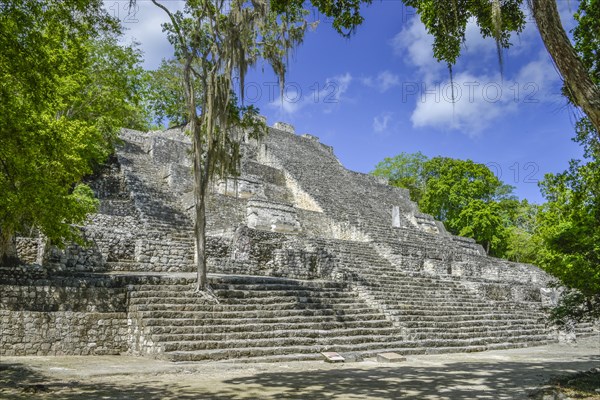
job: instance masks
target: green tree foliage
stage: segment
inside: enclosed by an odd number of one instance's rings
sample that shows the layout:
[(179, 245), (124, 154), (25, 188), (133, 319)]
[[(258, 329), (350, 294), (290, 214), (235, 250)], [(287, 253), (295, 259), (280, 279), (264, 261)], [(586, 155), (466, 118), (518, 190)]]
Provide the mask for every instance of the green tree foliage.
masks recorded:
[(115, 36), (119, 33), (119, 25), (102, 10), (102, 1), (61, 1), (20, 0), (0, 2), (0, 116), (0, 231), (0, 259), (6, 262), (15, 260), (14, 233), (24, 229), (37, 228), (51, 240), (59, 243), (63, 239), (79, 239), (78, 231), (71, 224), (81, 223), (96, 206), (91, 190), (80, 184), (81, 178), (92, 171), (92, 167), (103, 160), (111, 150), (111, 144), (119, 127), (127, 124), (142, 125), (143, 117), (139, 117), (134, 89), (137, 81), (139, 55), (134, 49), (117, 47)]
[(483, 37), (493, 37), (497, 43), (499, 59), (502, 65), (502, 49), (510, 47), (510, 39), (513, 32), (521, 32), (524, 28), (526, 20), (525, 15), (521, 7), (522, 0), (479, 0), (475, 1), (455, 0), (448, 1), (430, 0), (404, 0), (405, 5), (415, 8), (428, 31), (434, 38), (433, 50), (435, 56), (438, 60), (447, 62), (450, 69), (458, 58), (465, 41), (466, 26), (470, 20), (474, 20), (478, 25)]
[(425, 181), (424, 166), (428, 158), (420, 152), (414, 153), (403, 153), (393, 157), (387, 157), (376, 165), (375, 170), (371, 172), (372, 175), (387, 178), (390, 185), (409, 189), (411, 201), (419, 202), (425, 189)]
[(536, 235), (537, 225), (537, 217), (539, 206), (535, 204), (531, 204), (527, 200), (505, 199), (499, 202), (501, 207), (507, 234), (503, 257), (516, 262), (535, 263), (539, 249), (541, 245), (539, 239)]
[(579, 2), (579, 7), (574, 17), (578, 24), (573, 30), (574, 48), (578, 53), (584, 65), (588, 70), (592, 79), (597, 85), (600, 84), (600, 0), (583, 0)]
[(479, 243), (483, 245), (488, 254), (497, 255), (502, 255), (505, 250), (508, 233), (503, 222), (502, 210), (499, 203), (494, 201), (485, 201), (476, 199), (469, 202), (459, 213), (456, 223), (460, 228), (459, 235), (473, 238)]
[(420, 203), (421, 210), (446, 223), (452, 232), (458, 233), (461, 228), (458, 220), (461, 210), (474, 200), (481, 200), (485, 202), (489, 202), (496, 199), (497, 192), (503, 186), (501, 181), (484, 165), (475, 163), (470, 160), (461, 160), (444, 157), (435, 157), (427, 162), (424, 169), (426, 188)]
[[(146, 79), (148, 86), (146, 98), (147, 106), (152, 120), (161, 125), (168, 121), (168, 127), (183, 126), (187, 124), (188, 119), (183, 81), (183, 67), (182, 62), (176, 59), (163, 59), (159, 67), (155, 70), (146, 72)], [(198, 78), (193, 78), (194, 91), (196, 98), (195, 100), (196, 104), (201, 104), (201, 96), (203, 92), (201, 83)], [(198, 65), (195, 69), (199, 70)]]
[(74, 80), (76, 85), (73, 89), (78, 90), (70, 97), (63, 114), (71, 120), (88, 121), (95, 124), (102, 132), (105, 139), (104, 145), (110, 153), (113, 149), (112, 145), (121, 127), (142, 130), (148, 129), (149, 115), (145, 108), (144, 99), (145, 90), (144, 71), (141, 65), (143, 57), (136, 44), (121, 46), (118, 42), (120, 31), (112, 32), (103, 32), (101, 36), (92, 38), (84, 43), (84, 51), (79, 58), (80, 68), (74, 68), (68, 77)]
[(505, 195), (507, 186), (503, 184), (485, 165), (475, 163), (470, 160), (460, 160), (443, 157), (435, 157), (426, 163), (424, 169), (426, 187), (420, 202), (419, 206), (422, 211), (432, 215), (437, 219), (443, 222), (451, 233), (471, 237), (484, 246), (490, 254), (499, 256), (503, 253), (506, 234), (500, 206), (495, 202)]
[(453, 234), (471, 237), (484, 246), (489, 253), (496, 256), (504, 256), (508, 248), (507, 242), (511, 232), (510, 228), (517, 217), (520, 204), (512, 195), (513, 188), (502, 183), (485, 165), (475, 163), (470, 160), (461, 160), (444, 157), (437, 157), (429, 159), (421, 153), (408, 154), (402, 153), (396, 157), (383, 159), (371, 174), (388, 178), (391, 185), (409, 189), (413, 201), (417, 202), (421, 211), (430, 214), (444, 223), (447, 229)]
[(538, 260), (540, 266), (559, 279), (569, 290), (560, 307), (554, 311), (555, 320), (564, 321), (567, 317), (582, 320), (600, 317), (600, 163), (596, 155), (594, 159), (586, 163), (572, 160), (569, 170), (557, 175), (548, 174), (540, 184), (547, 201), (539, 216), (539, 236), (543, 244)]

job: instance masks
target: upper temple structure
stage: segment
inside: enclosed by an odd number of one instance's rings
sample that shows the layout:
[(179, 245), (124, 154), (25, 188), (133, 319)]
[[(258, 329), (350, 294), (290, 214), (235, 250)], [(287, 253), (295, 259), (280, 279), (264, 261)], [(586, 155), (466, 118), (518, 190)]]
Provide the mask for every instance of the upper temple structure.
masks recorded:
[[(194, 293), (194, 202), (189, 139), (181, 130), (142, 132), (124, 130), (115, 156), (90, 184), (100, 202), (99, 210), (82, 229), (89, 245), (47, 249), (38, 237), (19, 237), (19, 256), (30, 264), (0, 272), (0, 355), (116, 354), (129, 353), (180, 361), (231, 359), (280, 360), (320, 358), (319, 352), (334, 351), (353, 358), (393, 351), (405, 354), (475, 351), (545, 344), (565, 335), (546, 323), (543, 310), (555, 300), (550, 277), (536, 267), (492, 258), (473, 240), (448, 234), (442, 223), (419, 211), (404, 189), (393, 187), (376, 177), (347, 170), (337, 159), (332, 148), (310, 134), (296, 134), (290, 124), (276, 123), (262, 140), (245, 140), (240, 176), (211, 182), (207, 208), (209, 282), (217, 301)], [(568, 334), (589, 334), (592, 326), (582, 325)]]

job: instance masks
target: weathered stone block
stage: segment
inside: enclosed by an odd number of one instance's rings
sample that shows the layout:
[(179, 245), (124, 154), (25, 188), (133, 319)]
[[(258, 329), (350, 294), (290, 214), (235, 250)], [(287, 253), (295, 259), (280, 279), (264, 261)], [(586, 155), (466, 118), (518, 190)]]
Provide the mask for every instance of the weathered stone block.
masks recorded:
[(388, 363), (394, 363), (399, 362), (406, 361), (406, 357), (403, 356), (397, 353), (381, 353), (377, 354), (377, 362)]
[(295, 129), (293, 125), (287, 123), (281, 122), (277, 122), (272, 126), (276, 129), (286, 132), (290, 133), (295, 134)]
[(250, 228), (275, 232), (296, 233), (301, 231), (301, 227), (297, 218), (297, 214), (293, 206), (275, 203), (263, 200), (253, 199), (248, 201), (247, 212), (247, 224)]

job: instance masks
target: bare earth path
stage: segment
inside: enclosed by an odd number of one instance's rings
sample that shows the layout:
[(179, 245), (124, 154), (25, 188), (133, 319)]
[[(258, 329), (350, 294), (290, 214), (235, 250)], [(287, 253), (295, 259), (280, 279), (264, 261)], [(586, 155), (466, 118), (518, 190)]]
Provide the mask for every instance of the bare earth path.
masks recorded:
[(600, 367), (600, 337), (583, 339), (574, 345), (554, 345), (521, 349), (465, 354), (414, 356), (399, 364), (383, 364), (373, 361), (339, 364), (329, 364), (322, 362), (294, 362), (273, 364), (209, 363), (177, 364), (136, 357), (0, 357), (0, 399), (255, 399), (394, 399), (403, 398), (426, 399), (525, 399), (531, 391), (541, 386), (551, 377)]

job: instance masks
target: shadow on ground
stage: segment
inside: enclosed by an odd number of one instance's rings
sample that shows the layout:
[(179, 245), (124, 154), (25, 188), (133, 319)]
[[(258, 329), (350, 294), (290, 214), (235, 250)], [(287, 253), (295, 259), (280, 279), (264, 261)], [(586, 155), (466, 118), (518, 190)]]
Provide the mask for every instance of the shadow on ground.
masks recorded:
[(572, 371), (589, 369), (591, 364), (600, 364), (600, 357), (585, 357), (576, 362), (543, 363), (514, 363), (510, 362), (492, 363), (452, 363), (442, 367), (385, 367), (374, 369), (351, 369), (328, 371), (310, 371), (306, 373), (267, 373), (254, 376), (226, 381), (227, 386), (247, 386), (268, 392), (276, 392), (277, 399), (317, 399), (328, 398), (349, 399), (376, 398), (387, 399), (404, 398), (425, 399), (470, 399), (527, 398), (529, 390), (545, 383), (549, 376), (557, 376)]
[(543, 384), (551, 377), (589, 369), (595, 365), (600, 365), (600, 356), (580, 357), (577, 361), (537, 363), (503, 362), (450, 363), (443, 366), (389, 366), (361, 368), (348, 365), (338, 369), (320, 369), (304, 371), (261, 372), (253, 375), (227, 379), (218, 376), (206, 377), (200, 372), (189, 374), (166, 374), (160, 375), (95, 377), (89, 382), (61, 382), (18, 364), (0, 364), (0, 398), (21, 399), (39, 398), (44, 399), (263, 399), (392, 399), (403, 398), (426, 399), (510, 399), (527, 398), (530, 390)]

